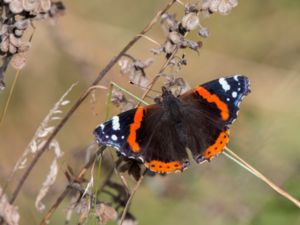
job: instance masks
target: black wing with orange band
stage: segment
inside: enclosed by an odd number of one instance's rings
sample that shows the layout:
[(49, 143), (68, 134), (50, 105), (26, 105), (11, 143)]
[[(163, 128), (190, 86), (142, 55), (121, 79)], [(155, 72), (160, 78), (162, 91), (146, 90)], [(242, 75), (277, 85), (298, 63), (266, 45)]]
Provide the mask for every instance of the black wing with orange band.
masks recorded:
[(204, 84), (186, 93), (179, 97), (184, 103), (189, 116), (187, 116), (186, 121), (187, 124), (191, 124), (189, 128), (188, 135), (189, 139), (187, 145), (193, 154), (194, 158), (197, 162), (201, 162), (205, 160), (209, 160), (214, 156), (221, 152), (229, 141), (229, 126), (233, 123), (237, 116), (239, 108), (239, 105), (245, 95), (246, 96), (250, 91), (250, 85), (247, 77), (240, 75), (217, 79)]
[(149, 169), (155, 172), (162, 173), (171, 172), (185, 169), (189, 163), (186, 147), (190, 149), (196, 162), (200, 162), (207, 160), (221, 152), (229, 140), (229, 125), (236, 119), (240, 103), (243, 97), (250, 92), (248, 79), (244, 76), (237, 75), (232, 77), (218, 79), (204, 84), (180, 96), (182, 116), (174, 123), (171, 118), (166, 117), (165, 112), (159, 105), (154, 105), (143, 107), (139, 107), (120, 114), (114, 117), (110, 120), (98, 126), (95, 132), (98, 143), (114, 147), (122, 154), (130, 158), (141, 159)]

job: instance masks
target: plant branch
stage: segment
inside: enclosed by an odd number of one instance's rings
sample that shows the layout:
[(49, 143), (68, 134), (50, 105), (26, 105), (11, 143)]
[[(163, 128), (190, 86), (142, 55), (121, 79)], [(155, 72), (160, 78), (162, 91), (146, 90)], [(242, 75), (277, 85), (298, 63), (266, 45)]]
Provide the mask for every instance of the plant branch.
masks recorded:
[[(64, 190), (56, 200), (55, 202), (48, 211), (46, 215), (45, 215), (40, 223), (40, 225), (46, 225), (55, 211), (67, 195), (69, 194), (70, 190), (71, 190), (69, 185), (67, 185)], [(93, 155), (80, 171), (78, 175), (72, 180), (77, 181), (83, 180), (82, 179), (83, 177), (86, 172), (94, 162), (98, 156), (102, 154), (102, 153), (105, 149), (105, 147), (102, 147)]]
[[(243, 167), (246, 166), (247, 170), (254, 174), (254, 175), (260, 179), (268, 185), (279, 194), (287, 199), (293, 203), (299, 208), (300, 208), (300, 201), (282, 189), (274, 183), (269, 179), (262, 174), (262, 173), (257, 170), (252, 166), (241, 158), (230, 149), (227, 147), (225, 147), (225, 149), (228, 153), (236, 159), (233, 159), (230, 157), (233, 161), (238, 160), (240, 165), (241, 162), (243, 165)], [(227, 157), (229, 156), (227, 155), (226, 155)]]
[(9, 104), (13, 94), (16, 84), (17, 81), (20, 73), (20, 70), (17, 70), (16, 73), (15, 77), (12, 84), (11, 88), (9, 92), (9, 95), (6, 101), (5, 106), (3, 110), (3, 112), (0, 119), (0, 127), (4, 121), (8, 108)]
[(120, 222), (119, 224), (122, 225), (122, 224), (129, 209), (130, 204), (136, 192), (140, 186), (144, 178), (145, 174), (147, 170), (148, 169), (146, 169), (143, 174), (138, 181), (132, 190), (128, 199), (126, 203), (126, 205), (124, 209), (121, 217)]
[[(45, 151), (48, 149), (49, 145), (53, 139), (63, 127), (65, 124), (82, 103), (89, 95), (91, 91), (84, 91), (82, 95), (78, 99), (60, 122), (55, 128), (52, 133), (47, 140), (40, 150), (35, 156), (31, 163), (28, 167), (19, 181), (16, 188), (13, 193), (9, 203), (13, 203), (17, 197), (24, 183), (31, 172), (33, 168), (36, 164)], [(177, 0), (171, 0), (167, 5), (163, 7), (163, 9), (159, 11), (146, 27), (137, 35), (119, 52), (117, 56), (111, 59), (111, 60), (99, 74), (96, 78), (88, 88), (88, 89), (98, 84), (103, 78), (118, 61), (122, 56), (125, 53), (146, 33), (148, 32), (159, 19)]]

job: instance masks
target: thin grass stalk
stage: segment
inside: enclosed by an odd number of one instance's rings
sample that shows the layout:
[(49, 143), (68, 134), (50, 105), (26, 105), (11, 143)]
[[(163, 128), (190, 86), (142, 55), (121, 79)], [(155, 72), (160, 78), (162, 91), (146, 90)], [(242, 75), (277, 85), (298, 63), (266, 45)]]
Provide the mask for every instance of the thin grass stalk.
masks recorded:
[[(59, 196), (56, 200), (55, 202), (50, 208), (43, 218), (40, 223), (40, 225), (46, 225), (54, 213), (61, 203), (69, 193), (71, 190), (70, 186), (68, 185), (67, 185), (64, 190)], [(87, 171), (93, 164), (96, 158), (104, 151), (105, 147), (102, 147), (95, 153), (83, 167), (75, 178), (74, 180), (77, 181), (82, 180), (82, 179)]]
[[(264, 182), (279, 194), (293, 203), (299, 208), (300, 208), (300, 201), (294, 197), (292, 196), (277, 185), (252, 166), (240, 157), (230, 149), (227, 147), (225, 147), (225, 150), (232, 156), (240, 162), (239, 165), (243, 164), (244, 166), (241, 167), (245, 168), (245, 167), (249, 168), (247, 170), (249, 171), (258, 178)], [(232, 159), (231, 157), (230, 159)]]
[[(8, 97), (6, 101), (5, 106), (2, 113), (0, 121), (0, 126), (2, 125), (6, 116), (9, 105), (10, 102), (16, 85), (16, 83), (18, 79), (20, 72), (20, 70), (18, 70), (17, 69), (16, 74), (11, 87), (10, 90)], [(5, 192), (5, 187), (4, 190)]]
[(131, 203), (135, 194), (140, 186), (144, 178), (146, 170), (143, 175), (140, 178), (136, 184), (131, 192), (129, 197), (126, 203), (126, 205), (124, 209), (121, 217), (120, 222), (119, 224), (122, 225), (122, 224), (124, 221), (126, 215), (129, 209)]
[[(143, 103), (145, 105), (150, 105), (142, 99), (133, 94), (120, 86), (114, 82), (111, 82), (111, 84), (119, 89), (130, 96), (138, 101), (140, 102), (138, 103)], [(148, 87), (147, 90), (150, 90)]]
[[(28, 167), (19, 181), (10, 199), (11, 205), (15, 201), (24, 183), (34, 167), (40, 158), (44, 153), (48, 149), (49, 145), (53, 139), (63, 127), (68, 120), (84, 101), (90, 93), (90, 91), (85, 91), (74, 104), (61, 121), (55, 128), (53, 132), (42, 147), (40, 151), (36, 155)], [(111, 59), (111, 60), (105, 67), (98, 75), (94, 81), (88, 88), (92, 87), (98, 84), (103, 78), (127, 51), (145, 34), (152, 28), (154, 24), (156, 24), (159, 19), (177, 0), (171, 0), (167, 5), (163, 7), (163, 9), (159, 11), (146, 27), (137, 35), (119, 52), (117, 56)]]

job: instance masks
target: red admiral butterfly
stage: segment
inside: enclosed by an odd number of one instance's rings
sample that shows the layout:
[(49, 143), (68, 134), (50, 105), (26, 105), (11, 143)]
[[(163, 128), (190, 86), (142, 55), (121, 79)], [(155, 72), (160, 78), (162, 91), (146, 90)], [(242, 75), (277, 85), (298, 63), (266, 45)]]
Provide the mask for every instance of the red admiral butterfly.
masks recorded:
[(124, 112), (101, 124), (94, 131), (98, 144), (114, 147), (124, 156), (142, 161), (149, 170), (159, 173), (166, 173), (176, 171), (183, 171), (189, 164), (187, 149), (191, 151), (194, 160), (198, 163), (208, 160), (222, 151), (229, 140), (229, 127), (237, 117), (240, 102), (250, 91), (250, 85), (247, 77), (240, 75), (217, 79), (204, 84), (177, 97), (164, 87), (162, 89), (162, 97), (156, 100), (156, 104), (147, 106), (143, 106)]

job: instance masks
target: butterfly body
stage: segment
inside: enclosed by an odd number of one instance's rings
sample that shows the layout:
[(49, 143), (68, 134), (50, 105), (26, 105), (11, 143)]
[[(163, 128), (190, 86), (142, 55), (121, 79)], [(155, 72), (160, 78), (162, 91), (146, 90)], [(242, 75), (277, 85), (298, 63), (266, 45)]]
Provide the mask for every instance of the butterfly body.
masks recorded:
[(189, 159), (187, 151), (191, 151), (194, 160), (198, 163), (209, 160), (214, 156), (220, 153), (229, 141), (229, 126), (233, 123), (236, 118), (242, 98), (250, 92), (249, 82), (247, 77), (240, 75), (217, 79), (201, 85), (182, 95), (177, 97), (165, 88), (162, 89), (163, 93), (161, 98), (156, 100), (156, 104), (148, 106), (143, 106), (124, 112), (101, 124), (95, 129), (94, 133), (99, 144), (115, 147), (123, 156), (140, 160), (151, 170), (158, 173), (165, 173), (184, 170), (189, 164)]

